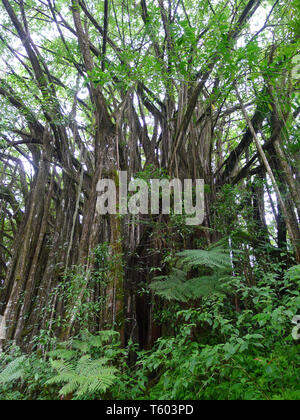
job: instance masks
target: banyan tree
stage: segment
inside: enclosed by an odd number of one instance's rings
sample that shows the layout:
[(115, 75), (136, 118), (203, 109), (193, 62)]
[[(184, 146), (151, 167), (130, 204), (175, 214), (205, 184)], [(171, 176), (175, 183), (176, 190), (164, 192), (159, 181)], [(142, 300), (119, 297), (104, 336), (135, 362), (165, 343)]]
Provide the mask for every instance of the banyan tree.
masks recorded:
[[(79, 330), (83, 304), (86, 325), (92, 332), (110, 326), (120, 331), (124, 344), (130, 339), (147, 348), (162, 333), (153, 316), (155, 301), (151, 293), (142, 293), (158, 273), (152, 268), (165, 265), (159, 250), (194, 248), (200, 243), (210, 244), (222, 239), (222, 233), (215, 226), (215, 203), (226, 185), (252, 189), (250, 204), (253, 210), (253, 222), (260, 234), (248, 245), (254, 249), (259, 241), (269, 242), (273, 252), (283, 249), (300, 262), (300, 235), (299, 140), (297, 136), (297, 119), (300, 109), (296, 94), (300, 84), (297, 78), (299, 29), (294, 22), (297, 15), (296, 2), (249, 0), (236, 1), (154, 0), (107, 0), (100, 2), (92, 0), (2, 0), (0, 6), (0, 108), (0, 313), (7, 341), (13, 340), (23, 347), (34, 346), (32, 339), (40, 332), (50, 330), (61, 339), (66, 339)], [(100, 214), (97, 205), (99, 179), (113, 179), (118, 186), (119, 171), (127, 171), (128, 179), (136, 177), (152, 178), (205, 179), (205, 220), (201, 226), (185, 229), (182, 235), (167, 215), (138, 215)], [(266, 215), (266, 205), (275, 227), (273, 238)]]

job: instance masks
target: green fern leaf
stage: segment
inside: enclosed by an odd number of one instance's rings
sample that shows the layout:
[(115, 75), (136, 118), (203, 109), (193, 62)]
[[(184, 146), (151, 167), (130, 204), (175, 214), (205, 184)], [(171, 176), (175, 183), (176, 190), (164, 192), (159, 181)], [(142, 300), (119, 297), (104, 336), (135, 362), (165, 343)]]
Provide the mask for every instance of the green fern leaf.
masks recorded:
[(21, 356), (10, 362), (0, 374), (0, 383), (3, 384), (9, 383), (21, 379), (24, 375), (24, 363), (26, 360), (26, 356)]
[[(229, 249), (220, 246), (205, 250), (186, 250), (178, 254), (177, 268), (173, 268), (170, 274), (166, 276), (156, 277), (150, 286), (154, 293), (168, 300), (175, 300), (183, 302), (200, 298), (214, 292), (222, 291), (222, 283), (232, 271), (232, 254)], [(203, 274), (204, 275), (189, 279), (187, 274), (194, 268), (202, 268)]]

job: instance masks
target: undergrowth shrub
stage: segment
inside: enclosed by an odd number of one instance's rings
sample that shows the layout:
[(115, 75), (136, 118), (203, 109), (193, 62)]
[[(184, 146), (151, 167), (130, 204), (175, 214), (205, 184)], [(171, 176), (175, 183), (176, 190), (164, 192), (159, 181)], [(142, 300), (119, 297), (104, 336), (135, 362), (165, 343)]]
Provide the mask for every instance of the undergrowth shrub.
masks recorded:
[[(183, 400), (188, 399), (213, 400), (300, 400), (299, 378), (300, 372), (300, 344), (292, 338), (293, 318), (300, 308), (300, 266), (294, 266), (280, 277), (275, 269), (265, 273), (257, 267), (255, 284), (249, 285), (242, 276), (232, 276), (223, 281), (222, 290), (206, 294), (191, 308), (183, 310), (177, 302), (174, 309), (176, 327), (170, 334), (159, 339), (152, 350), (139, 352), (131, 342), (126, 349), (121, 347), (119, 333), (112, 331), (102, 331), (94, 335), (85, 330), (78, 336), (64, 343), (57, 343), (52, 351), (45, 353), (41, 351), (23, 356), (19, 348), (13, 347), (5, 353), (0, 354), (0, 400), (63, 399), (97, 400), (102, 399), (154, 399)], [(129, 354), (136, 354), (137, 360), (135, 364), (128, 364)], [(238, 307), (232, 305), (233, 296), (238, 299)]]
[[(300, 266), (294, 266), (280, 279), (272, 273), (260, 273), (255, 286), (248, 286), (242, 277), (232, 277), (225, 285), (222, 293), (215, 293), (203, 297), (200, 308), (177, 311), (179, 330), (175, 336), (159, 339), (153, 351), (141, 353), (139, 362), (141, 369), (154, 376), (147, 392), (147, 398), (156, 399), (284, 399), (296, 400), (300, 398), (299, 376), (300, 372), (300, 345), (291, 338), (292, 319), (300, 307)], [(239, 294), (239, 305), (244, 309), (237, 311), (228, 303), (230, 296)]]

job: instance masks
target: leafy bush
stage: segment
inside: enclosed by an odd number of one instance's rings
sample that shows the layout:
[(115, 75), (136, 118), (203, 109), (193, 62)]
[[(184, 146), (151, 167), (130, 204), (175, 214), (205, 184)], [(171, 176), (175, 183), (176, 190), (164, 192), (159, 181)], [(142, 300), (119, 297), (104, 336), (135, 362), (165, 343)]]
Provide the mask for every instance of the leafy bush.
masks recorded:
[(39, 353), (34, 353), (30, 355), (22, 355), (21, 350), (17, 347), (12, 346), (6, 353), (0, 353), (0, 400), (55, 400), (59, 398), (55, 388), (51, 386), (47, 386), (46, 383), (54, 373), (48, 361), (43, 358)]
[[(25, 357), (18, 348), (12, 347), (9, 352), (0, 355), (0, 399), (22, 400), (27, 399), (84, 399), (88, 400), (107, 399), (148, 399), (253, 400), (299, 400), (300, 346), (292, 337), (292, 320), (300, 307), (300, 266), (294, 266), (282, 276), (277, 276), (276, 267), (265, 274), (259, 267), (255, 268), (255, 284), (249, 285), (242, 276), (229, 276), (223, 283), (222, 291), (207, 294), (192, 308), (184, 309), (176, 304), (176, 327), (174, 335), (160, 338), (151, 351), (138, 351), (130, 342), (127, 350), (121, 347), (119, 334), (113, 331), (102, 331), (95, 335), (85, 331), (68, 342), (57, 344), (55, 349), (45, 355), (37, 353)], [(129, 352), (137, 354), (137, 363), (130, 365), (128, 360)], [(238, 310), (232, 303), (233, 298), (238, 299)]]
[[(300, 306), (300, 266), (292, 267), (280, 280), (271, 273), (263, 274), (255, 287), (248, 286), (242, 277), (231, 277), (226, 285), (227, 295), (216, 293), (203, 297), (200, 308), (178, 311), (177, 316), (180, 326), (178, 334), (174, 337), (159, 339), (153, 351), (142, 353), (139, 363), (143, 370), (154, 377), (148, 391), (148, 398), (157, 399), (293, 399), (300, 399), (300, 389), (298, 380), (300, 372), (300, 347), (291, 337), (292, 326), (291, 321)], [(228, 302), (229, 296), (238, 294), (241, 307), (245, 306), (244, 310), (236, 311)]]

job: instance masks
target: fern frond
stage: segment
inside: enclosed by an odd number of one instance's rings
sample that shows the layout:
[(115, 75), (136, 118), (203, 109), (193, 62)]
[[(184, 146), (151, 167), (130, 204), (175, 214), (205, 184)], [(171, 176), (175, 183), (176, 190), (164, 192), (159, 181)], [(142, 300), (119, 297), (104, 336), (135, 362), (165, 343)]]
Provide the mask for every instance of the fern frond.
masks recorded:
[[(150, 287), (157, 295), (169, 300), (175, 300), (183, 302), (198, 299), (211, 293), (222, 290), (222, 284), (224, 277), (228, 275), (232, 270), (232, 258), (229, 249), (218, 247), (206, 250), (188, 250), (178, 253), (179, 260), (176, 265), (182, 269), (174, 268), (168, 276), (162, 276), (155, 278)], [(200, 268), (201, 266), (204, 270), (203, 275), (188, 280), (187, 273), (193, 268)]]
[(184, 278), (175, 277), (179, 270), (174, 270), (170, 276), (157, 278), (149, 287), (158, 295), (168, 300), (175, 300), (183, 302), (198, 299), (213, 292), (222, 291), (222, 281), (226, 277), (215, 274), (208, 276), (204, 276), (195, 278), (188, 280)]
[(88, 341), (73, 340), (72, 342), (72, 346), (73, 348), (78, 350), (82, 353), (87, 353), (89, 351), (90, 347), (90, 345)]
[(81, 357), (77, 363), (73, 363), (62, 360), (58, 360), (52, 361), (52, 367), (59, 373), (48, 381), (47, 384), (64, 384), (60, 391), (60, 395), (65, 395), (73, 392), (78, 397), (83, 397), (91, 394), (104, 393), (115, 381), (118, 370), (114, 367), (106, 366), (109, 361), (105, 358), (98, 359), (93, 361), (88, 354)]
[(16, 381), (17, 380), (21, 379), (24, 375), (24, 363), (26, 360), (26, 356), (20, 356), (8, 364), (5, 368), (0, 374), (0, 383), (3, 384)]
[(177, 254), (180, 258), (180, 266), (185, 266), (189, 269), (193, 267), (197, 267), (201, 266), (206, 267), (213, 269), (225, 270), (231, 268), (231, 263), (230, 254), (228, 249), (217, 248), (210, 250), (188, 250), (181, 252)]
[(216, 292), (223, 292), (223, 281), (229, 277), (223, 276), (216, 274), (214, 274), (210, 276), (204, 276), (188, 280), (187, 294), (190, 299), (198, 299), (211, 293)]
[(50, 351), (48, 354), (49, 357), (56, 358), (66, 360), (71, 360), (77, 356), (78, 356), (78, 352), (73, 350), (63, 349), (55, 349), (57, 350)]

